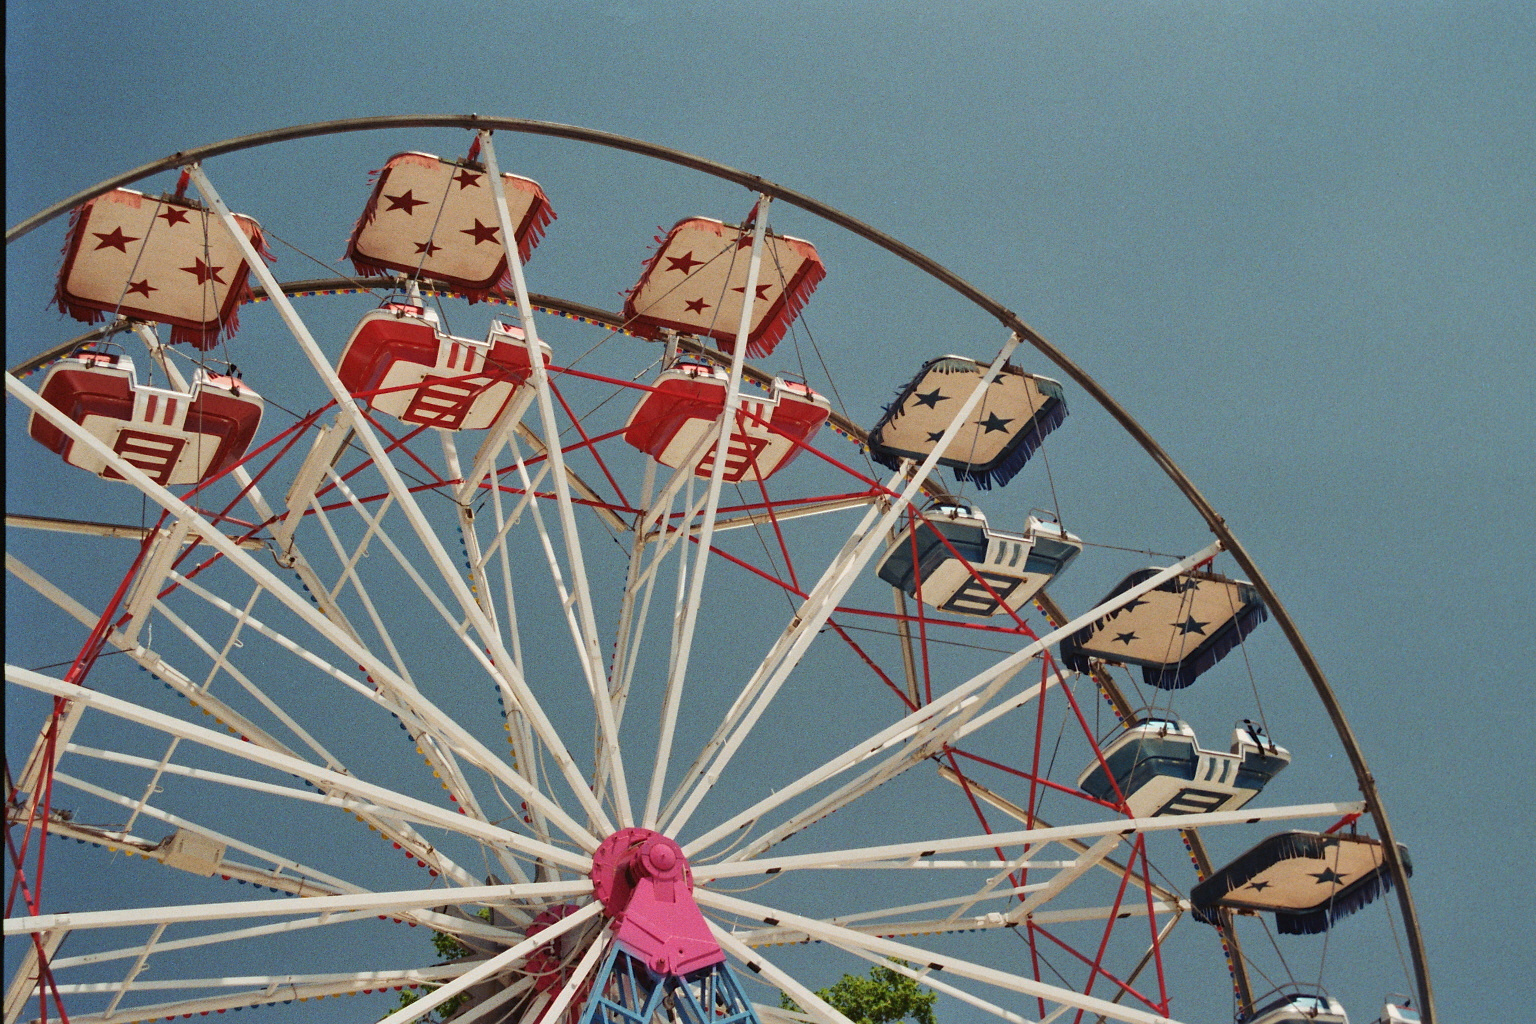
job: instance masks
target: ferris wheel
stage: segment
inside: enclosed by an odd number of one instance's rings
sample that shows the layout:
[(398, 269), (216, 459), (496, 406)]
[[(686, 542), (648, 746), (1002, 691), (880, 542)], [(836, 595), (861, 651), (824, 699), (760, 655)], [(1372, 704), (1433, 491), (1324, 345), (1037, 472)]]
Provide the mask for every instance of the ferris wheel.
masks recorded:
[(1203, 1021), (1217, 1005), (1244, 1021), (1343, 1020), (1340, 984), (1413, 992), (1381, 1012), (1432, 1021), (1433, 1005), (1401, 847), (1340, 707), (1283, 605), (1221, 517), (1119, 402), (1016, 315), (922, 253), (808, 196), (701, 158), (585, 128), (468, 116), (376, 118), (297, 127), (185, 151), (103, 182), (12, 229), (10, 243), (69, 212), (53, 298), (85, 331), (39, 319), (37, 352), (10, 373), (8, 540), (6, 1020), (161, 1021), (260, 1008), (272, 1019), (316, 1019), (345, 995), (347, 1019), (555, 1022), (847, 1022), (817, 991), (875, 964), (937, 992), (945, 1021)]

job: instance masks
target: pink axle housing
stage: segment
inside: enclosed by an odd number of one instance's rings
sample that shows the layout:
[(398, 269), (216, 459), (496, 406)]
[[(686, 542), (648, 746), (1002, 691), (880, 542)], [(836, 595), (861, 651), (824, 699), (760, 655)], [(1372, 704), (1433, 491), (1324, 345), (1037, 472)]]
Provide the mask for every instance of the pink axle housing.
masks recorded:
[(594, 853), (592, 875), (596, 895), (608, 917), (617, 924), (616, 940), (628, 952), (661, 975), (681, 976), (725, 961), (725, 957), (692, 896), (693, 876), (680, 847), (671, 839), (645, 828), (626, 828), (607, 838)]

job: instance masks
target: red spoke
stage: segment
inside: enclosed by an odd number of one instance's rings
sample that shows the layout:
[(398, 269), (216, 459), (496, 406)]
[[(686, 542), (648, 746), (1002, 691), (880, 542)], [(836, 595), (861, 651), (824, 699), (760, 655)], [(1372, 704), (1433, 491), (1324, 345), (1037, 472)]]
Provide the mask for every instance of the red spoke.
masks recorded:
[[(583, 442), (582, 446), (590, 450), (600, 469), (614, 490), (620, 501), (627, 505), (627, 500), (621, 488), (597, 449), (593, 441), (587, 434), (580, 420), (575, 414), (559, 390), (550, 382), (550, 389), (581, 436)], [(605, 436), (613, 436), (616, 431)], [(562, 454), (567, 450), (562, 448)]]

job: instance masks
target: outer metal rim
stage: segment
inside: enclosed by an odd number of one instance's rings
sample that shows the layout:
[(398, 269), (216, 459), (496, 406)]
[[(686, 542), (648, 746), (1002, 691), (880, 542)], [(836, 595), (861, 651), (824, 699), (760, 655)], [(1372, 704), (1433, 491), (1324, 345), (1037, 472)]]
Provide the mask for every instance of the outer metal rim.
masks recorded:
[(689, 153), (606, 132), (549, 121), (470, 115), (392, 115), (317, 122), (243, 136), (175, 153), (106, 180), (44, 209), (6, 231), (7, 244), (94, 197), (161, 172), (200, 162), (207, 158), (284, 141), (361, 131), (430, 127), (457, 127), (472, 130), (499, 130), (562, 138), (629, 152), (693, 169), (771, 196), (836, 225), (896, 255), (972, 302), (1036, 349), (1080, 386), (1125, 429), (1183, 494), (1248, 577), (1283, 630), (1322, 703), (1349, 758), (1367, 808), (1376, 826), (1394, 882), (1415, 971), (1422, 1024), (1435, 1024), (1433, 993), (1419, 923), (1406, 870), (1378, 788), (1357, 740), (1324, 673), (1286, 608), (1239, 540), (1190, 479), (1148, 432), (1091, 376), (1007, 308), (942, 265), (909, 246), (831, 206), (752, 174)]

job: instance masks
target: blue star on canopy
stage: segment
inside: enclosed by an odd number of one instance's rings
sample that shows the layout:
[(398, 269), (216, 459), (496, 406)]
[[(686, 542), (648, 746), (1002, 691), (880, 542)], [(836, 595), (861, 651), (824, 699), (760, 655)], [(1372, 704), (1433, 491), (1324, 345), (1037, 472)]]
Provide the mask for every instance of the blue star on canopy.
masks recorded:
[[(1390, 889), (1394, 881), (1386, 861), (1386, 848), (1376, 839), (1362, 835), (1289, 831), (1270, 836), (1196, 885), (1189, 895), (1194, 918), (1207, 924), (1220, 924), (1222, 911), (1273, 912), (1280, 934), (1313, 934), (1327, 930), (1333, 923), (1363, 907)], [(1396, 849), (1407, 874), (1412, 875), (1412, 864), (1405, 846)]]
[(1008, 424), (1014, 421), (1010, 418), (1003, 418), (994, 413), (983, 420), (978, 420), (977, 424), (983, 427), (986, 433), (999, 432), (1005, 431)]
[[(1060, 646), (1064, 665), (1078, 671), (1090, 671), (1092, 659), (1141, 666), (1146, 684), (1166, 689), (1184, 688), (1215, 664), (1268, 616), (1256, 591), (1250, 584), (1207, 573), (1177, 575), (1074, 633)], [(1105, 598), (1103, 603), (1147, 581), (1159, 572), (1156, 568), (1137, 571), (1124, 579)]]

